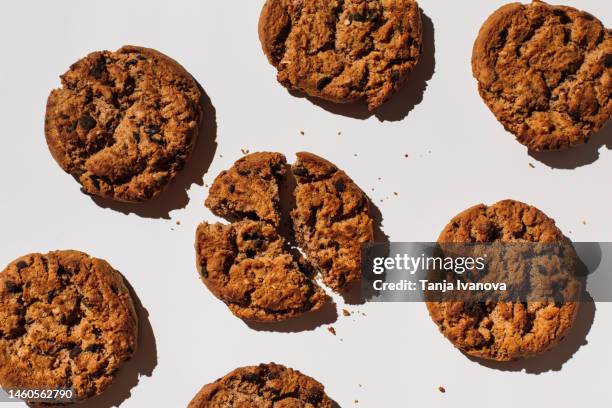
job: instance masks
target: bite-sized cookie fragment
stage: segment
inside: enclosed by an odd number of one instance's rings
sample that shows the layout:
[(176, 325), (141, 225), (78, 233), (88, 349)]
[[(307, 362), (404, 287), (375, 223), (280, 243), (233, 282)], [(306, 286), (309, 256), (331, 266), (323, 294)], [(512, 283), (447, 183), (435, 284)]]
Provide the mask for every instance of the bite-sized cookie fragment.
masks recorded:
[(310, 153), (301, 152), (297, 154), (298, 159), (292, 168), (297, 182), (295, 193), (296, 207), (291, 213), (294, 231), (298, 244), (306, 253), (308, 260), (323, 277), (323, 281), (335, 291), (344, 292), (361, 279), (361, 245), (373, 241), (373, 224), (369, 212), (369, 199), (345, 173), (328, 161)]
[(422, 24), (420, 10), (415, 0), (267, 0), (261, 13), (259, 24), (259, 36), (264, 52), (272, 65), (278, 70), (278, 81), (289, 90), (303, 92), (309, 95), (340, 103), (366, 100), (370, 110), (376, 109), (399, 89), (419, 60), (422, 46)]
[(473, 73), (479, 84), (479, 91), (486, 104), (508, 131), (512, 132), (520, 143), (535, 151), (559, 150), (584, 143), (608, 121), (612, 113), (612, 31), (604, 27), (600, 21), (588, 13), (564, 6), (553, 6), (537, 0), (527, 5), (516, 3), (505, 5), (492, 14), (482, 27), (474, 45), (472, 61)]
[(210, 189), (205, 204), (213, 213), (231, 220), (248, 219), (266, 221), (278, 226), (280, 221), (279, 198), (279, 182), (286, 170), (286, 157), (279, 153), (263, 152), (257, 152), (243, 157), (234, 163), (230, 169), (219, 174)]
[(271, 224), (247, 220), (228, 225), (203, 223), (198, 228), (196, 234), (196, 250), (198, 267), (202, 280), (213, 294), (226, 303), (235, 315), (245, 320), (264, 322), (271, 322), (285, 320), (321, 308), (329, 299), (322, 289), (308, 276), (302, 271), (292, 256), (283, 249), (284, 241)]
[(273, 408), (329, 408), (333, 407), (333, 401), (325, 394), (324, 386), (312, 378), (292, 369), (272, 363), (246, 367), (236, 369), (220, 379), (203, 387), (190, 403), (188, 408), (215, 408), (244, 407)]
[(37, 389), (74, 388), (76, 400), (81, 400), (102, 393), (112, 381), (122, 363), (131, 358), (137, 347), (138, 322), (132, 299), (121, 275), (106, 262), (76, 251), (58, 251), (45, 254), (29, 254), (18, 259), (7, 266), (0, 274), (0, 385), (4, 388)]
[[(564, 338), (571, 329), (579, 306), (577, 302), (554, 303), (550, 302), (515, 302), (428, 302), (427, 307), (432, 318), (444, 335), (458, 348), (469, 355), (499, 361), (509, 361), (521, 358), (533, 357), (550, 349)], [(549, 243), (562, 242), (566, 239), (553, 220), (536, 208), (513, 200), (505, 200), (491, 206), (477, 205), (455, 216), (441, 233), (438, 243), (483, 243), (492, 242), (513, 243), (528, 242)]]
[(196, 140), (201, 113), (199, 104), (201, 93), (194, 79), (175, 61), (155, 50), (133, 46), (125, 46), (114, 52), (108, 51), (94, 52), (73, 64), (61, 78), (62, 87), (51, 92), (48, 99), (45, 123), (46, 140), (52, 155), (61, 167), (82, 184), (82, 191), (88, 194), (128, 202), (141, 202), (157, 196), (183, 168), (191, 153)]

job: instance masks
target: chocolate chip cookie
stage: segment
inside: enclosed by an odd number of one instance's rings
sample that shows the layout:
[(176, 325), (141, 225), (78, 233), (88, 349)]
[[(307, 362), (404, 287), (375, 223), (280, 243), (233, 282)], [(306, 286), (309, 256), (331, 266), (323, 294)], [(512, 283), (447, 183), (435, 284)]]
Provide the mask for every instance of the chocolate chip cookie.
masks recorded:
[(422, 45), (422, 26), (420, 10), (415, 0), (267, 0), (261, 13), (259, 24), (259, 36), (265, 54), (270, 62), (278, 71), (277, 80), (290, 91), (300, 91), (312, 96), (340, 103), (365, 100), (370, 110), (376, 109), (401, 87), (408, 75), (419, 61)]
[(602, 128), (612, 115), (612, 31), (590, 14), (570, 7), (550, 5), (537, 0), (527, 5), (516, 3), (505, 5), (492, 14), (482, 27), (473, 48), (472, 66), (474, 77), (478, 80), (480, 94), (490, 109), (507, 130), (513, 133), (519, 142), (534, 151), (559, 150), (587, 142), (591, 136)]
[[(507, 361), (535, 356), (549, 350), (563, 339), (571, 329), (579, 306), (577, 302), (477, 302), (473, 302), (428, 302), (427, 307), (432, 318), (444, 335), (459, 349), (469, 355), (481, 358), (499, 361)], [(505, 200), (491, 206), (477, 205), (455, 216), (441, 233), (438, 242), (443, 243), (529, 242), (546, 243), (555, 243), (562, 242), (566, 239), (553, 220), (534, 207), (512, 200)]]
[(278, 226), (280, 221), (279, 198), (279, 181), (286, 172), (286, 157), (279, 153), (261, 152), (248, 155), (238, 160), (230, 169), (219, 174), (210, 189), (205, 205), (215, 214), (232, 220), (241, 219), (252, 219), (266, 221)]
[(29, 254), (18, 259), (7, 266), (0, 274), (0, 385), (4, 388), (33, 388), (37, 389), (64, 388), (74, 388), (76, 399), (80, 400), (100, 394), (109, 386), (121, 364), (131, 358), (137, 347), (137, 318), (130, 294), (121, 275), (106, 262), (76, 251), (56, 251), (45, 254)]
[(157, 196), (182, 170), (194, 147), (201, 117), (200, 106), (201, 93), (194, 79), (175, 61), (155, 50), (133, 46), (125, 46), (114, 52), (108, 51), (94, 52), (73, 64), (61, 78), (62, 87), (51, 92), (48, 99), (45, 123), (46, 140), (52, 155), (61, 167), (81, 184), (83, 193), (126, 202), (141, 202)]
[(295, 235), (299, 245), (306, 253), (309, 261), (322, 276), (324, 283), (337, 292), (346, 292), (352, 285), (361, 279), (361, 245), (373, 241), (373, 231), (372, 220), (369, 214), (369, 200), (362, 190), (342, 171), (328, 161), (310, 153), (302, 152), (297, 154), (298, 161), (291, 167), (298, 183), (295, 191), (296, 207), (291, 214)]
[(245, 320), (264, 322), (271, 322), (285, 320), (312, 311), (320, 309), (329, 299), (323, 290), (305, 272), (289, 253), (285, 251), (285, 240), (278, 235), (275, 227), (271, 224), (261, 221), (250, 221), (246, 220), (228, 225), (203, 223), (198, 227), (196, 235), (196, 245), (197, 261), (202, 280), (213, 294), (226, 303), (230, 309), (236, 316)]
[(188, 408), (260, 407), (265, 408), (287, 408), (291, 407), (312, 408), (329, 408), (333, 407), (333, 401), (325, 394), (324, 386), (312, 378), (292, 369), (273, 363), (236, 369), (222, 378), (203, 387), (190, 403)]

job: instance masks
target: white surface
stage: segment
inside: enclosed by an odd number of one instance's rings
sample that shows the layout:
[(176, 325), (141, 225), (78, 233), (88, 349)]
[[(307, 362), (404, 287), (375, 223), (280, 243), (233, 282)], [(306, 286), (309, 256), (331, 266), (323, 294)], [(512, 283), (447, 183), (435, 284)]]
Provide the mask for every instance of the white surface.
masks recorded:
[[(182, 63), (203, 86), (216, 109), (218, 147), (204, 182), (208, 183), (241, 155), (241, 149), (283, 151), (292, 162), (294, 151), (309, 150), (337, 163), (369, 194), (384, 216), (383, 228), (393, 241), (433, 241), (449, 218), (472, 204), (515, 198), (537, 206), (551, 216), (568, 236), (577, 241), (612, 241), (612, 220), (610, 216), (612, 153), (604, 146), (597, 161), (571, 170), (553, 169), (533, 158), (500, 125), (479, 98), (470, 68), (471, 46), (482, 21), (504, 1), (462, 1), (420, 0), (420, 5), (435, 27), (435, 71), (420, 103), (401, 121), (360, 120), (331, 113), (305, 99), (291, 96), (275, 80), (275, 72), (263, 56), (257, 36), (257, 23), (262, 1), (26, 1), (5, 2), (0, 18), (0, 106), (3, 147), (0, 151), (2, 198), (0, 202), (0, 265), (28, 252), (75, 248), (108, 260), (127, 277), (150, 316), (158, 358), (151, 376), (143, 375), (121, 407), (185, 406), (200, 387), (239, 366), (272, 361), (291, 366), (317, 378), (341, 407), (478, 406), (512, 407), (524, 402), (527, 406), (610, 407), (609, 373), (612, 306), (599, 303), (584, 343), (567, 362), (558, 356), (577, 346), (570, 344), (528, 366), (533, 370), (557, 367), (539, 374), (491, 369), (466, 358), (438, 333), (423, 304), (370, 304), (346, 307), (367, 315), (338, 316), (335, 338), (323, 327), (297, 333), (256, 332), (238, 319), (200, 283), (194, 264), (193, 237), (197, 222), (215, 219), (203, 205), (207, 188), (196, 184), (190, 188), (188, 206), (170, 212), (171, 219), (152, 219), (99, 207), (53, 161), (44, 142), (43, 125), (46, 97), (70, 64), (90, 51), (136, 44), (158, 49)], [(139, 357), (105, 398), (117, 402), (136, 381), (134, 375), (150, 357)], [(564, 1), (589, 11), (611, 26), (612, 2), (599, 0)], [(594, 145), (563, 156), (597, 154)], [(588, 312), (578, 324), (588, 328)], [(447, 388), (446, 395), (437, 391), (439, 384)], [(90, 405), (104, 407), (104, 400)], [(418, 87), (418, 79), (406, 86)]]

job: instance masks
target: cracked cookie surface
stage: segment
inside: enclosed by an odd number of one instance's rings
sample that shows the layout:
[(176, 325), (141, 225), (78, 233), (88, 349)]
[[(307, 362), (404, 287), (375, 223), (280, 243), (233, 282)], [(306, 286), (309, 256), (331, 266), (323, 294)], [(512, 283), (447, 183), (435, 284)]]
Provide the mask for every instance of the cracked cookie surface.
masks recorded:
[(361, 245), (373, 241), (373, 223), (369, 213), (369, 200), (360, 188), (342, 171), (329, 161), (310, 153), (302, 152), (297, 154), (298, 159), (292, 168), (297, 184), (295, 192), (296, 207), (291, 214), (293, 227), (298, 244), (306, 253), (308, 260), (323, 277), (323, 282), (337, 292), (346, 292), (352, 285), (361, 279)]
[[(563, 339), (571, 329), (580, 303), (570, 302), (556, 304), (552, 302), (473, 302), (428, 302), (427, 306), (431, 317), (442, 333), (458, 348), (469, 355), (499, 361), (509, 361), (521, 358), (528, 358), (547, 351)], [(534, 207), (512, 200), (505, 200), (490, 206), (478, 205), (466, 210), (453, 218), (440, 235), (438, 242), (445, 243), (527, 242), (551, 243), (562, 242), (566, 239), (553, 220)]]
[(282, 321), (302, 314), (320, 309), (330, 299), (311, 277), (307, 276), (292, 256), (284, 250), (285, 242), (278, 234), (274, 226), (265, 222), (249, 221), (241, 221), (229, 225), (204, 223), (199, 226), (196, 233), (196, 249), (198, 266), (201, 278), (211, 292), (225, 303), (236, 316), (245, 320), (264, 322)]
[(280, 222), (279, 197), (279, 182), (285, 173), (286, 159), (282, 154), (269, 152), (258, 152), (246, 156), (238, 160), (229, 170), (221, 172), (214, 181), (205, 204), (214, 214), (233, 220), (248, 219), (266, 221), (278, 226)]
[(535, 151), (559, 150), (587, 142), (589, 138), (606, 124), (612, 113), (612, 31), (604, 27), (602, 23), (590, 14), (570, 7), (550, 5), (537, 0), (527, 5), (514, 3), (503, 6), (491, 15), (482, 27), (473, 47), (472, 65), (473, 73), (478, 82), (480, 94), (490, 109), (507, 130), (513, 133), (519, 142)]
[(57, 251), (46, 254), (30, 254), (17, 259), (0, 272), (0, 385), (5, 388), (73, 388), (77, 401), (102, 393), (112, 381), (121, 364), (131, 358), (137, 347), (138, 322), (132, 299), (121, 275), (106, 262), (76, 251)]
[(51, 92), (48, 99), (45, 123), (46, 140), (52, 155), (61, 167), (82, 185), (82, 191), (88, 194), (128, 202), (146, 201), (158, 195), (184, 167), (195, 145), (201, 113), (200, 102), (201, 93), (195, 81), (177, 62), (154, 50), (135, 46), (125, 46), (114, 52), (106, 51), (94, 52), (73, 64), (67, 72), (61, 76), (62, 87)]
[(220, 379), (203, 387), (190, 403), (188, 408), (227, 408), (231, 407), (290, 408), (332, 408), (334, 402), (325, 394), (324, 386), (312, 378), (292, 369), (272, 363), (254, 366), (239, 368)]
[(366, 100), (370, 110), (376, 109), (403, 85), (408, 75), (419, 61), (422, 45), (422, 25), (419, 7), (414, 0), (268, 0), (262, 10), (259, 23), (259, 36), (265, 54), (270, 62), (278, 71), (277, 80), (290, 91), (300, 91), (312, 96), (340, 103)]

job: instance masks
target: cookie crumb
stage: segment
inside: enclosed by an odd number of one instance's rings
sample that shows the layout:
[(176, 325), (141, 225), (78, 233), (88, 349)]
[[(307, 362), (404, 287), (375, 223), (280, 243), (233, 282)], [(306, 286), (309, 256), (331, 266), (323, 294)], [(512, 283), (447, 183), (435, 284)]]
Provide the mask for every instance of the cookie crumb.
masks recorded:
[(438, 389), (440, 393), (445, 393), (446, 391), (445, 387), (441, 386), (439, 386)]
[(349, 316), (352, 314), (346, 309), (342, 309), (342, 312), (344, 316)]
[(354, 157), (358, 157), (358, 154), (356, 153), (355, 152)]
[(398, 192), (393, 192), (394, 195), (397, 196), (399, 195)]
[(410, 155), (406, 153), (404, 156), (406, 158), (410, 157), (408, 156)]
[(246, 155), (250, 153), (250, 151), (251, 150), (242, 148), (240, 149), (243, 155)]
[(338, 134), (338, 136), (341, 136), (342, 134), (343, 133), (339, 131)]
[(181, 225), (181, 221), (179, 220), (177, 220), (176, 223), (176, 225)]
[(587, 223), (584, 219), (582, 222), (583, 225), (586, 225)]
[(358, 404), (359, 402), (356, 398), (354, 401), (354, 404)]
[(336, 332), (334, 327), (333, 326), (329, 326), (328, 329), (329, 332), (335, 336), (336, 336)]
[(531, 163), (529, 163), (529, 165), (531, 168), (535, 168), (535, 166)]
[(301, 130), (299, 131), (301, 135), (305, 135), (305, 131), (303, 130)]

